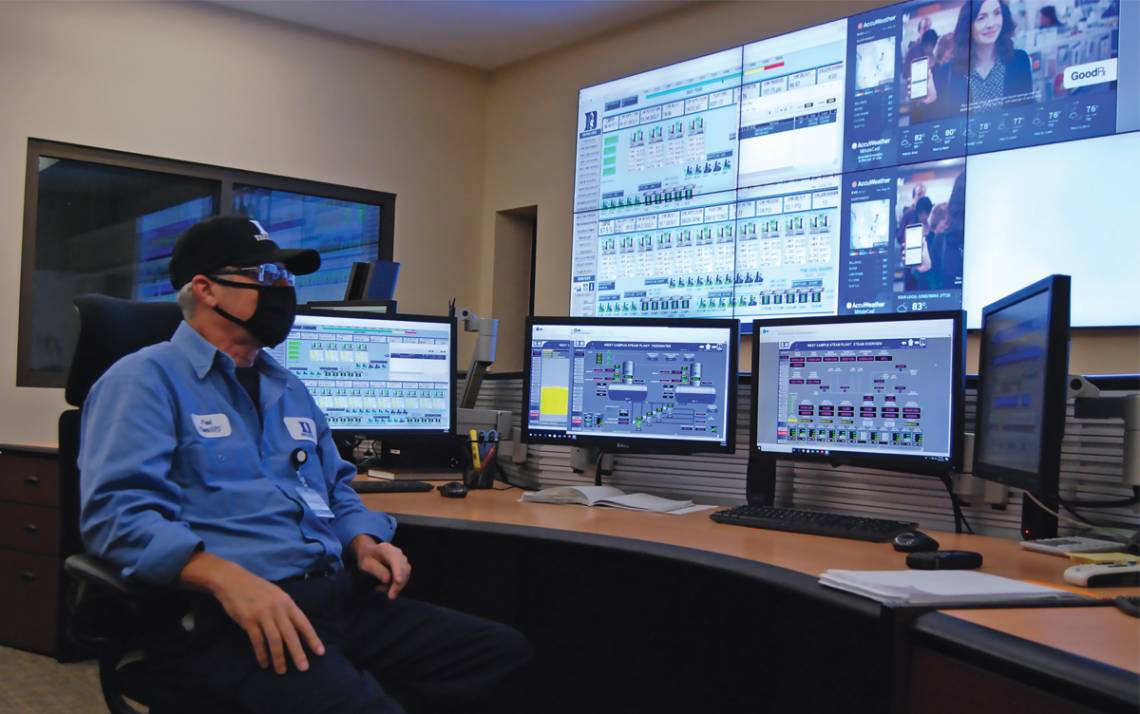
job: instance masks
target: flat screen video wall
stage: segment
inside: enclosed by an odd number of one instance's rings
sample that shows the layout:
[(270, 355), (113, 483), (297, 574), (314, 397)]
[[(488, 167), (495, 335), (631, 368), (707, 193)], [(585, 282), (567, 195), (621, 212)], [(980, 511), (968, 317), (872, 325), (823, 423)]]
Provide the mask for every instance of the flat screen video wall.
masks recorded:
[(570, 313), (575, 316), (753, 318), (967, 309), (975, 327), (983, 305), (1053, 271), (1073, 274), (1073, 325), (1140, 325), (1140, 301), (1125, 298), (1140, 271), (1134, 228), (1122, 220), (1140, 181), (1140, 2), (1113, 0), (912, 0), (580, 90), (578, 114)]

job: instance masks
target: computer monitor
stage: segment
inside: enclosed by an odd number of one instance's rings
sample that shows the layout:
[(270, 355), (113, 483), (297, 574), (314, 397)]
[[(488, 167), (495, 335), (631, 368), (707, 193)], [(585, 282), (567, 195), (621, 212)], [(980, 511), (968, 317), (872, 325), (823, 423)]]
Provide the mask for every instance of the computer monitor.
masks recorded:
[[(973, 475), (1028, 491), (1055, 510), (1057, 503), (1061, 447), (1065, 427), (1068, 371), (1070, 276), (1052, 275), (983, 308), (982, 320), (973, 469)], [(1049, 537), (1056, 534), (1056, 520), (1027, 498), (1023, 505), (1023, 536), (1036, 538)]]
[(529, 317), (527, 323), (523, 394), (523, 436), (529, 442), (595, 447), (605, 451), (627, 451), (681, 453), (712, 452), (731, 453), (735, 446), (736, 369), (738, 329), (736, 320)]
[(392, 261), (380, 260), (366, 262), (353, 262), (343, 297), (344, 301), (379, 300), (394, 300), (395, 293), (400, 267), (400, 263)]
[(964, 314), (960, 311), (908, 314), (757, 320), (753, 326), (751, 447), (753, 455), (808, 460), (934, 475), (947, 473), (959, 465), (964, 386)]
[(299, 307), (293, 328), (285, 341), (271, 351), (275, 359), (305, 383), (335, 435), (359, 435), (374, 438), (390, 436), (448, 436), (454, 433), (456, 412), (456, 321), (447, 317), (348, 313)]
[(305, 307), (317, 310), (332, 311), (339, 313), (368, 313), (376, 315), (395, 315), (397, 311), (397, 300), (338, 300), (336, 301), (315, 301), (306, 303)]

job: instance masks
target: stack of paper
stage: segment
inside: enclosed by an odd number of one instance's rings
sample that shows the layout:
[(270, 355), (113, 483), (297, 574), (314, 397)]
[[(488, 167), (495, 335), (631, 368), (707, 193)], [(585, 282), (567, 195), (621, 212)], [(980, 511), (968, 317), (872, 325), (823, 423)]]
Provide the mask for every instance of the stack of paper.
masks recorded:
[(889, 606), (952, 605), (1083, 599), (1080, 595), (1057, 589), (979, 572), (962, 570), (933, 571), (917, 570), (883, 571), (833, 570), (825, 571), (819, 582), (823, 585), (872, 599)]

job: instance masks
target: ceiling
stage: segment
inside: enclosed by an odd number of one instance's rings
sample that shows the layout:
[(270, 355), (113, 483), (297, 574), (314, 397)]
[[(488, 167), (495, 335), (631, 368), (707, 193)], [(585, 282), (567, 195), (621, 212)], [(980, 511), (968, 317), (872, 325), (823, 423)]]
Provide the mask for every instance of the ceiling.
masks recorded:
[(206, 0), (217, 5), (409, 51), (484, 70), (496, 69), (529, 57), (644, 20), (698, 0)]

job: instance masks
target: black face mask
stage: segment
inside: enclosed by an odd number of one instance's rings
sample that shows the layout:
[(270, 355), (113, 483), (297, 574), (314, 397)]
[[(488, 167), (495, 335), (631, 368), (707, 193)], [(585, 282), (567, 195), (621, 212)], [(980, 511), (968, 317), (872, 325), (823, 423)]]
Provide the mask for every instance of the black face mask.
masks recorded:
[(220, 315), (245, 329), (265, 347), (275, 347), (286, 339), (294, 323), (296, 307), (296, 292), (293, 286), (268, 286), (240, 282), (217, 278), (211, 278), (216, 282), (225, 286), (257, 290), (259, 294), (257, 306), (252, 316), (246, 320), (239, 319), (216, 305), (213, 309)]

